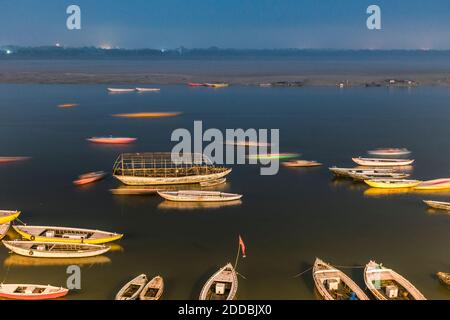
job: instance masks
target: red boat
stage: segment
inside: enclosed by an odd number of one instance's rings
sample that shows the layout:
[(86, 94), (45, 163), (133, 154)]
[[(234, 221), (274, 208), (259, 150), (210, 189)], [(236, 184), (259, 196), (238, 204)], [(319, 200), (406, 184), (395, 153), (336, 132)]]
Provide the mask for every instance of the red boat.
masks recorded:
[(188, 83), (188, 86), (195, 87), (199, 87), (206, 86), (205, 84), (201, 83)]
[(48, 285), (21, 284), (0, 284), (0, 297), (2, 298), (24, 300), (38, 300), (53, 299), (62, 297), (66, 295), (69, 291), (68, 289), (60, 287), (56, 287)]
[(92, 138), (88, 138), (87, 140), (93, 143), (104, 144), (128, 144), (136, 141), (137, 139), (138, 138), (122, 137), (90, 137)]
[(92, 172), (84, 174), (79, 176), (77, 180), (73, 181), (74, 184), (78, 186), (92, 183), (98, 181), (102, 179), (106, 176), (106, 173), (102, 171), (98, 171), (100, 172)]
[(0, 163), (8, 163), (12, 162), (23, 161), (29, 159), (29, 157), (0, 157)]

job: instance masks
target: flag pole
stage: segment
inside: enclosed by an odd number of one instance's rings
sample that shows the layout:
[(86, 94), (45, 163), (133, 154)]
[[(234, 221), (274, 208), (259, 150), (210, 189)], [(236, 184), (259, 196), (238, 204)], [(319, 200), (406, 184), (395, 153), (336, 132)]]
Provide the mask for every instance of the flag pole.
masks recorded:
[(241, 246), (239, 242), (238, 245), (238, 249), (235, 262), (234, 267), (235, 271), (236, 270), (240, 254)]

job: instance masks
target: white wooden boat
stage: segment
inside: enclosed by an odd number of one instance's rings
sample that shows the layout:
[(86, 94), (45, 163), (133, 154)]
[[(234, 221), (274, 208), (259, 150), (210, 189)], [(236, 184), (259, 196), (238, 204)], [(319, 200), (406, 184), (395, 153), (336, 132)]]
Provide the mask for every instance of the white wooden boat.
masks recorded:
[(438, 209), (450, 211), (450, 202), (433, 201), (431, 200), (424, 200), (424, 204), (425, 203), (430, 207), (436, 209)]
[(136, 91), (141, 92), (159, 92), (160, 90), (160, 88), (143, 88), (137, 87), (139, 88), (135, 88)]
[(379, 148), (377, 149), (368, 151), (368, 154), (379, 156), (402, 156), (407, 155), (411, 153), (412, 152), (405, 148)]
[(158, 194), (162, 197), (167, 200), (173, 201), (194, 202), (217, 202), (232, 201), (241, 199), (242, 195), (238, 194), (226, 193), (214, 191), (208, 191), (186, 190), (181, 191), (158, 191)]
[(415, 160), (411, 159), (397, 159), (375, 158), (364, 158), (360, 157), (358, 158), (352, 158), (353, 161), (359, 165), (363, 166), (380, 167), (387, 167), (404, 166), (408, 166), (412, 164)]
[(66, 295), (69, 290), (65, 288), (60, 287), (56, 287), (48, 285), (22, 284), (5, 284), (1, 283), (0, 286), (0, 297), (2, 298), (24, 300), (36, 300), (53, 299), (62, 297)]
[(352, 168), (348, 168), (332, 167), (328, 169), (334, 174), (339, 177), (349, 177), (349, 174), (358, 174), (373, 175), (393, 173), (395, 172), (395, 170), (391, 168), (357, 168), (359, 167)]
[(385, 267), (371, 260), (366, 266), (364, 272), (364, 280), (367, 287), (378, 300), (426, 300), (422, 293), (407, 280), (393, 270)]
[(369, 298), (353, 280), (341, 271), (331, 265), (326, 263), (317, 257), (313, 267), (313, 278), (317, 289), (322, 298), (326, 300), (369, 300)]
[(0, 224), (0, 240), (4, 238), (10, 227), (11, 223), (9, 222), (8, 222), (4, 224)]
[(200, 182), (200, 186), (203, 187), (210, 187), (222, 184), (226, 182), (226, 178), (222, 178), (220, 179)]
[(0, 164), (15, 162), (22, 161), (30, 159), (30, 157), (22, 156), (1, 156), (0, 159)]
[(72, 244), (57, 242), (45, 242), (23, 241), (2, 241), (6, 248), (19, 255), (40, 258), (74, 258), (91, 257), (101, 255), (110, 250), (110, 246), (87, 244)]
[(108, 91), (112, 93), (126, 93), (133, 92), (136, 90), (133, 88), (107, 88)]
[(233, 300), (235, 299), (238, 287), (238, 283), (237, 274), (231, 263), (229, 263), (223, 267), (210, 277), (203, 287), (199, 299), (202, 300)]
[(147, 277), (145, 274), (141, 274), (123, 286), (120, 291), (116, 294), (115, 300), (136, 300), (139, 296), (141, 292), (144, 288), (147, 283)]
[(164, 282), (162, 277), (160, 276), (156, 276), (146, 284), (146, 285), (141, 292), (139, 296), (140, 301), (141, 300), (159, 300), (161, 297), (163, 293), (164, 289)]
[(355, 173), (349, 172), (348, 175), (351, 178), (357, 181), (371, 180), (374, 179), (402, 179), (406, 178), (410, 176), (410, 174), (398, 172), (394, 173), (381, 173), (369, 174)]
[(433, 180), (423, 181), (422, 183), (415, 187), (416, 190), (439, 190), (450, 189), (450, 178), (443, 178), (439, 179), (435, 179)]
[(286, 167), (313, 167), (320, 166), (323, 164), (316, 161), (300, 160), (291, 160), (293, 161), (288, 161), (282, 162), (282, 165)]
[(372, 179), (370, 180), (364, 180), (365, 183), (374, 188), (384, 188), (388, 189), (401, 188), (412, 188), (420, 184), (422, 182), (418, 180), (396, 179)]
[(21, 212), (19, 211), (4, 210), (0, 210), (0, 224), (4, 224), (10, 222), (14, 220), (19, 216)]
[(49, 226), (39, 226), (17, 225), (13, 227), (17, 233), (19, 233), (24, 239), (33, 241), (44, 242), (53, 242), (76, 243), (99, 244), (115, 241), (123, 237), (123, 234), (114, 233), (97, 230)]

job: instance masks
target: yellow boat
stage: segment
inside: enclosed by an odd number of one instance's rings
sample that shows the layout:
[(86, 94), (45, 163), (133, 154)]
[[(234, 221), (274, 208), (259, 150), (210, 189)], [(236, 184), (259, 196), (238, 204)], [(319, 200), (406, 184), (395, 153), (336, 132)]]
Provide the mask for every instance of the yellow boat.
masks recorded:
[(37, 226), (28, 226), (23, 225), (19, 226), (13, 226), (14, 229), (23, 239), (40, 242), (54, 242), (75, 243), (98, 244), (106, 243), (118, 240), (122, 238), (124, 234), (113, 233), (97, 230), (74, 228), (59, 227)]
[(16, 219), (20, 214), (22, 212), (18, 211), (2, 210), (0, 210), (0, 224), (5, 224)]
[(406, 188), (412, 188), (420, 184), (422, 182), (418, 180), (395, 179), (372, 179), (370, 180), (364, 180), (365, 183), (372, 187), (377, 188), (391, 189)]
[(205, 86), (215, 88), (222, 88), (227, 87), (230, 85), (227, 83), (205, 83)]
[(450, 178), (440, 178), (442, 179), (437, 179), (433, 180), (425, 181), (414, 188), (417, 190), (439, 190), (450, 189)]

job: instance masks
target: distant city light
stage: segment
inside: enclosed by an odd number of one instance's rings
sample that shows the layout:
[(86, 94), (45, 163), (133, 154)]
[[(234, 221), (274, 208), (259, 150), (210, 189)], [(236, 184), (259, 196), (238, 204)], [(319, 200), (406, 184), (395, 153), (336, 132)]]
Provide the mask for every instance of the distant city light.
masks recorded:
[(108, 44), (104, 44), (100, 45), (100, 48), (106, 50), (111, 50), (112, 48), (112, 46)]
[(159, 50), (162, 52), (163, 53), (167, 50), (163, 48)]
[(61, 46), (60, 43), (56, 43), (55, 45), (56, 47), (60, 47)]
[(7, 55), (12, 54), (12, 51), (8, 49), (7, 48), (6, 53)]

